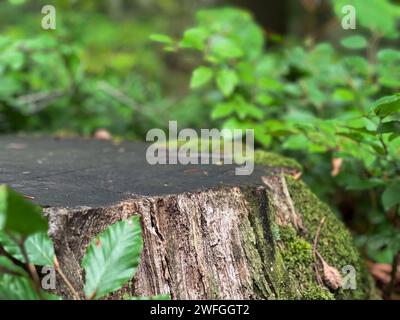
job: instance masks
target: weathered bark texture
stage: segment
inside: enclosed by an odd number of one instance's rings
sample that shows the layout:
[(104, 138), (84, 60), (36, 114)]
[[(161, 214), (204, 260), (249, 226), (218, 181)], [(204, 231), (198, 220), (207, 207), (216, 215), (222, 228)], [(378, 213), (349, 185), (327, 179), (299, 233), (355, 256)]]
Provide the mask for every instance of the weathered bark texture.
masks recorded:
[[(269, 227), (266, 191), (263, 187), (244, 190), (238, 187), (231, 187), (160, 197), (139, 198), (128, 200), (109, 208), (71, 210), (61, 209), (46, 209), (50, 219), (50, 235), (54, 239), (57, 255), (61, 266), (76, 288), (83, 289), (81, 260), (90, 240), (109, 225), (121, 219), (125, 219), (134, 214), (139, 214), (143, 225), (144, 247), (141, 263), (132, 285), (125, 289), (136, 295), (145, 296), (160, 294), (169, 294), (176, 299), (244, 299), (267, 298), (275, 295), (269, 274), (274, 262), (274, 246)], [(67, 296), (71, 296), (66, 286), (62, 293)], [(254, 208), (253, 200), (258, 204)], [(263, 232), (258, 234), (260, 226)]]
[[(135, 214), (140, 214), (143, 228), (144, 246), (140, 265), (134, 280), (109, 298), (120, 299), (125, 294), (140, 296), (149, 296), (169, 293), (173, 299), (322, 299), (345, 298), (369, 298), (372, 293), (372, 288), (359, 257), (351, 242), (351, 237), (330, 211), (326, 211), (333, 234), (325, 233), (320, 252), (324, 263), (313, 260), (311, 244), (316, 232), (310, 233), (304, 224), (300, 211), (295, 208), (284, 174), (263, 177), (265, 186), (253, 187), (224, 187), (174, 195), (134, 198), (106, 208), (86, 208), (74, 209), (46, 208), (50, 223), (50, 235), (54, 240), (56, 251), (61, 267), (77, 289), (82, 290), (84, 275), (80, 266), (80, 262), (91, 239), (111, 224)], [(343, 290), (331, 284), (343, 280), (339, 270), (346, 265), (354, 266), (358, 273), (357, 280), (359, 287), (355, 290)], [(64, 284), (57, 288), (64, 297), (71, 297), (71, 293)], [(326, 274), (326, 266), (334, 270), (336, 278)], [(324, 249), (333, 250), (333, 257), (325, 256)], [(318, 206), (318, 199), (310, 198)]]
[[(257, 165), (251, 177), (236, 177), (230, 166), (166, 166), (152, 167), (145, 160), (146, 145), (125, 143), (120, 145), (79, 139), (63, 140), (10, 137), (1, 137), (0, 144), (2, 169), (0, 179), (26, 195), (34, 196), (37, 202), (46, 206), (45, 213), (49, 219), (49, 234), (53, 240), (58, 261), (65, 275), (81, 295), (85, 276), (80, 264), (86, 249), (92, 239), (111, 224), (136, 214), (141, 216), (144, 244), (140, 265), (134, 279), (123, 288), (107, 298), (119, 299), (127, 295), (147, 296), (169, 294), (175, 299), (367, 299), (373, 294), (373, 287), (348, 231), (327, 206), (319, 201), (298, 178), (301, 167), (292, 160), (267, 153), (257, 152), (255, 158)], [(348, 275), (342, 270), (355, 270), (355, 286), (350, 289), (341, 285)], [(72, 294), (60, 276), (57, 282), (58, 294), (71, 299)]]

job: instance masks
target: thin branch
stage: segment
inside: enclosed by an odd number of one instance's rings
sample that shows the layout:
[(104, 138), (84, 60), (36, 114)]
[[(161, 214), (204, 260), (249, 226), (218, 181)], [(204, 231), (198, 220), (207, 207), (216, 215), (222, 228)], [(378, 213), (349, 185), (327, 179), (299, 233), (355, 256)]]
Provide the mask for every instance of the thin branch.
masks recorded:
[(316, 255), (318, 243), (320, 235), (321, 230), (323, 225), (325, 221), (325, 217), (322, 217), (320, 221), (319, 225), (317, 229), (313, 244), (313, 256), (315, 257)]
[(39, 92), (31, 93), (17, 97), (16, 100), (19, 104), (28, 104), (32, 103), (35, 104), (44, 100), (52, 100), (61, 96), (65, 94), (65, 90), (64, 90), (59, 89), (51, 92)]
[(36, 113), (46, 108), (50, 103), (56, 99), (61, 97), (68, 93), (68, 90), (57, 89), (51, 92), (37, 92), (24, 95), (20, 96), (16, 98), (16, 103), (22, 105), (29, 105), (33, 107), (29, 111), (30, 114)]
[(321, 230), (323, 225), (325, 221), (325, 217), (322, 217), (322, 218), (317, 229), (313, 244), (313, 250), (312, 252), (314, 260), (313, 266), (314, 268), (318, 284), (322, 286), (323, 285), (323, 281), (319, 272), (317, 263), (318, 263), (317, 257), (318, 258), (319, 258), (323, 264), (322, 259), (317, 250), (318, 243), (320, 235)]

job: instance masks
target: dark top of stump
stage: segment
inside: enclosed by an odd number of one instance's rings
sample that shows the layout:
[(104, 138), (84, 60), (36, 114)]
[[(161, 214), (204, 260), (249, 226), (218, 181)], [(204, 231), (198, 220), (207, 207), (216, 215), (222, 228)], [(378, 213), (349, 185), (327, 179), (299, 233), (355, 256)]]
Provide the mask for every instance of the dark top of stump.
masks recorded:
[(76, 138), (66, 138), (15, 136), (0, 136), (0, 184), (7, 184), (24, 195), (34, 197), (34, 202), (43, 206), (56, 207), (77, 207), (81, 206), (98, 207), (111, 205), (135, 195), (144, 196), (152, 196), (183, 193), (222, 186), (236, 186), (261, 185), (261, 176), (265, 175), (265, 168), (256, 166), (252, 175), (248, 176), (235, 176), (235, 165), (152, 165), (148, 164), (145, 157), (148, 144), (139, 142), (124, 142), (117, 144), (107, 141)]

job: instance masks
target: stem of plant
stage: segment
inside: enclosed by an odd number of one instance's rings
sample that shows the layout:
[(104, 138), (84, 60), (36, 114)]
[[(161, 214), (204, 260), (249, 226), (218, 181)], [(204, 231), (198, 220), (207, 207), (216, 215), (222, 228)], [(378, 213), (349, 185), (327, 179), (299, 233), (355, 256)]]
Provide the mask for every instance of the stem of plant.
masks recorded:
[(23, 269), (27, 272), (29, 272), (29, 270), (26, 265), (22, 262), (14, 258), (11, 254), (6, 251), (4, 247), (0, 244), (0, 256), (4, 256), (9, 259), (9, 260), (13, 262), (13, 264), (17, 266), (22, 268)]

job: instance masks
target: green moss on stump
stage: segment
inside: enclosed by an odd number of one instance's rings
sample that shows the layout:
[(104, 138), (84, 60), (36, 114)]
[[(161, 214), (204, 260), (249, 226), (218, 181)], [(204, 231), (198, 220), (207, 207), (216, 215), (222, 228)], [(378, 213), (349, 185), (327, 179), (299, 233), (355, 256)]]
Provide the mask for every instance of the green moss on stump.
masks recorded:
[[(274, 249), (273, 271), (269, 275), (272, 280), (276, 299), (322, 299), (326, 300), (337, 299), (370, 299), (376, 297), (374, 285), (362, 259), (353, 242), (352, 236), (340, 220), (327, 205), (319, 200), (303, 182), (295, 180), (291, 175), (285, 175), (290, 195), (297, 213), (301, 215), (302, 222), (306, 230), (306, 234), (300, 234), (291, 226), (278, 226), (275, 221), (275, 213), (272, 206), (268, 204), (268, 213), (270, 224), (270, 229), (272, 236), (266, 243), (272, 245)], [(336, 268), (343, 275), (342, 268), (349, 265), (355, 267), (357, 286), (355, 290), (347, 289), (340, 289), (335, 291), (329, 290), (325, 287), (318, 284), (314, 268), (314, 258), (312, 252), (312, 248), (317, 229), (323, 217), (325, 218), (318, 241), (317, 250), (329, 265)], [(260, 151), (255, 151), (255, 163), (265, 165), (269, 167), (287, 168), (296, 171), (302, 171), (302, 167), (295, 160), (271, 153)], [(263, 261), (270, 266), (271, 261)], [(249, 199), (249, 203), (255, 200)]]
[(298, 171), (302, 171), (303, 169), (302, 167), (296, 160), (276, 154), (275, 153), (267, 152), (260, 150), (256, 150), (254, 154), (254, 160), (255, 164), (264, 165), (271, 167), (289, 168)]
[(332, 300), (336, 297), (328, 290), (320, 286), (316, 281), (316, 276), (313, 269), (313, 263), (312, 246), (308, 241), (297, 235), (295, 229), (290, 226), (280, 227), (281, 240), (278, 245), (281, 262), (287, 275), (286, 276), (286, 284), (280, 287), (279, 298), (282, 299), (295, 299), (318, 300)]
[(325, 221), (321, 229), (317, 248), (319, 252), (328, 264), (341, 271), (343, 267), (349, 265), (354, 267), (356, 271), (357, 286), (356, 290), (339, 290), (335, 293), (335, 297), (341, 299), (369, 299), (373, 293), (373, 284), (359, 253), (353, 243), (352, 236), (343, 224), (330, 209), (327, 205), (319, 200), (303, 182), (297, 181), (288, 175), (286, 178), (290, 194), (296, 209), (302, 216), (304, 226), (308, 232), (304, 239), (310, 243), (313, 243), (317, 229), (323, 217), (325, 217)]

